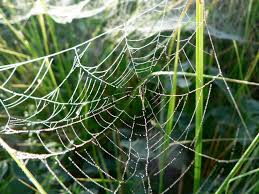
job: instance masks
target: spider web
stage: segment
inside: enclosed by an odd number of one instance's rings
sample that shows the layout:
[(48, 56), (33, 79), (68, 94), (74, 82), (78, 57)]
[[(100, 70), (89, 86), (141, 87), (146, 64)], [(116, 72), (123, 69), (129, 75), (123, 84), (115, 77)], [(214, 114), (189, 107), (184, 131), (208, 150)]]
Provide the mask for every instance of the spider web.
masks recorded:
[[(132, 13), (128, 11), (128, 7), (138, 7), (135, 11), (137, 16), (146, 10), (153, 7), (161, 1), (153, 0), (149, 1), (145, 0), (138, 1), (134, 0), (99, 0), (97, 1), (81, 0), (82, 1), (74, 0), (10, 0), (1, 2), (1, 7), (3, 7), (3, 13), (0, 14), (0, 23), (6, 23), (5, 18), (8, 19), (9, 24), (28, 20), (31, 16), (43, 14), (49, 15), (55, 22), (64, 24), (65, 23), (69, 23), (76, 19), (95, 17), (98, 18), (105, 18), (110, 22), (110, 26), (114, 27), (121, 23), (121, 20), (132, 17)], [(221, 38), (235, 40), (244, 41), (245, 22), (247, 14), (251, 8), (251, 5), (242, 0), (238, 0), (229, 2), (220, 0), (206, 0), (207, 9), (207, 13), (209, 16), (207, 19), (211, 35)], [(159, 26), (156, 30), (157, 32), (165, 30), (174, 30), (177, 18), (177, 15), (171, 9), (171, 13), (164, 20), (163, 26)], [(151, 24), (157, 21), (157, 13), (153, 12), (145, 18), (146, 23), (151, 23)], [(184, 4), (185, 0), (180, 0), (178, 1), (173, 1), (167, 9), (173, 8), (175, 6)], [(140, 23), (140, 28), (134, 29), (147, 33), (148, 26), (144, 26)], [(195, 16), (195, 9), (190, 9), (188, 14), (191, 18)], [(195, 30), (195, 25), (189, 25), (185, 27), (190, 30)], [(217, 9), (213, 9), (213, 7), (217, 7)]]
[[(1, 79), (1, 94), (0, 98), (1, 114), (6, 115), (5, 124), (1, 129), (1, 135), (15, 151), (16, 156), (29, 166), (38, 165), (52, 179), (42, 181), (53, 181), (56, 189), (60, 189), (68, 193), (75, 193), (78, 188), (88, 193), (108, 192), (113, 193), (158, 193), (158, 179), (161, 174), (171, 178), (165, 181), (161, 193), (172, 192), (176, 185), (180, 188), (180, 183), (183, 178), (191, 175), (194, 162), (189, 156), (195, 153), (193, 146), (195, 142), (194, 127), (194, 119), (197, 107), (193, 106), (195, 102), (195, 89), (191, 83), (193, 79), (186, 73), (195, 73), (195, 66), (186, 49), (195, 48), (195, 30), (186, 35), (181, 36), (179, 53), (169, 52), (171, 43), (177, 44), (174, 35), (177, 28), (195, 24), (187, 9), (189, 1), (184, 1), (169, 9), (170, 1), (152, 1), (149, 7), (113, 28), (80, 44), (53, 54), (23, 62), (0, 66), (0, 71), (5, 79)], [(240, 122), (240, 128), (233, 138), (236, 143), (238, 134), (242, 132), (248, 140), (253, 136), (250, 132), (219, 66), (210, 33), (207, 27), (208, 41), (213, 52), (204, 51), (204, 55), (214, 58), (217, 62), (213, 78), (206, 81), (202, 88), (207, 91), (203, 120), (205, 117), (215, 90), (217, 78), (221, 79)], [(231, 155), (228, 159), (220, 159), (212, 155), (199, 153), (203, 157), (216, 163), (215, 167), (210, 176), (224, 172), (225, 165), (239, 160)], [(165, 31), (164, 27), (173, 11), (177, 17), (173, 33)], [(63, 63), (67, 71), (63, 80), (58, 81), (58, 76), (54, 73), (59, 63)], [(171, 115), (166, 115), (172, 97), (177, 99), (174, 111)], [(174, 118), (172, 135), (167, 135), (165, 128), (172, 116)], [(178, 76), (178, 89), (176, 95), (171, 94), (174, 76)], [(178, 75), (175, 75), (172, 69), (176, 55), (179, 55)], [(145, 27), (145, 18), (153, 17), (153, 22)], [(219, 181), (216, 176), (210, 190), (217, 186)], [(22, 87), (14, 88), (13, 84), (17, 84), (17, 78)], [(164, 164), (159, 166), (160, 158), (165, 158)], [(101, 52), (107, 47), (111, 48), (110, 52)], [(169, 139), (169, 146), (165, 146), (165, 138)], [(92, 50), (101, 50), (96, 55)], [(28, 107), (21, 112), (19, 107)], [(139, 25), (144, 33), (140, 35)], [(15, 144), (11, 143), (15, 138)], [(235, 145), (232, 145), (234, 153)]]

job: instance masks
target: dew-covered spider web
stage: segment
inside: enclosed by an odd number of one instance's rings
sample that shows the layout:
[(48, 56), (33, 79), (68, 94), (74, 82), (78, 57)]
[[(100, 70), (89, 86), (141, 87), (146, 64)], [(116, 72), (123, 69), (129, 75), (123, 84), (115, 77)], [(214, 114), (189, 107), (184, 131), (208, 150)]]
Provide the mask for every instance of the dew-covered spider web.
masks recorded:
[[(195, 115), (196, 111), (195, 100), (196, 89), (193, 83), (195, 79), (195, 60), (192, 56), (195, 50), (195, 21), (193, 14), (195, 5), (186, 0), (172, 2), (167, 0), (157, 1), (140, 1), (144, 6), (130, 16), (131, 1), (122, 3), (117, 8), (120, 16), (126, 16), (117, 20), (108, 19), (112, 27), (97, 35), (77, 45), (53, 54), (22, 62), (0, 66), (1, 79), (0, 110), (3, 116), (0, 135), (13, 150), (17, 158), (24, 162), (38, 181), (44, 185), (52, 184), (50, 188), (46, 187), (47, 191), (66, 193), (164, 193), (180, 192), (186, 187), (192, 187), (192, 182), (187, 180), (183, 186), (183, 180), (193, 179), (193, 171), (195, 148)], [(215, 117), (219, 117), (218, 112), (207, 114), (211, 102), (219, 87), (223, 87), (232, 110), (220, 113), (227, 117), (235, 116), (239, 127), (232, 136), (232, 140), (220, 139), (227, 142), (229, 154), (218, 156), (211, 152), (199, 153), (203, 159), (209, 161), (204, 172), (209, 178), (203, 181), (200, 190), (201, 194), (204, 187), (209, 191), (214, 191), (221, 182), (220, 175), (225, 173), (224, 167), (239, 160), (240, 155), (236, 155), (237, 144), (241, 142), (246, 145), (253, 139), (254, 134), (247, 125), (229, 85), (222, 72), (207, 23), (205, 21), (206, 41), (207, 48), (203, 52), (206, 57), (216, 61), (216, 65), (201, 89), (205, 90), (203, 121), (209, 122)], [(173, 81), (177, 75), (177, 92), (172, 95)], [(180, 28), (184, 31), (178, 42), (175, 34)], [(171, 122), (172, 126), (172, 133), (168, 134), (165, 127)], [(168, 111), (173, 99), (175, 103), (173, 112)], [(176, 73), (173, 71), (176, 58), (178, 65)], [(44, 177), (35, 172), (38, 168)], [(215, 130), (212, 126), (203, 130)], [(159, 185), (162, 176), (163, 185)], [(207, 143), (214, 140), (207, 138)], [(180, 46), (176, 53), (176, 45)], [(172, 23), (173, 27), (167, 28)]]
[[(109, 27), (114, 27), (118, 25), (123, 21), (132, 17), (131, 9), (138, 8), (134, 10), (135, 14), (140, 15), (146, 10), (153, 7), (161, 1), (157, 0), (95, 0), (97, 1), (83, 0), (80, 1), (76, 0), (3, 0), (0, 5), (4, 14), (0, 14), (0, 23), (6, 23), (6, 19), (11, 23), (27, 20), (32, 16), (36, 15), (45, 14), (49, 15), (56, 23), (69, 23), (76, 19), (95, 17), (100, 18), (106, 18), (110, 23)], [(220, 38), (240, 40), (244, 40), (245, 27), (246, 17), (251, 8), (252, 4), (242, 0), (229, 1), (219, 0), (206, 0), (206, 8), (207, 6), (206, 14), (210, 16), (207, 18), (208, 26), (211, 34)], [(185, 0), (173, 0), (167, 8), (171, 12), (164, 19), (163, 26), (156, 27), (153, 31), (172, 30), (175, 28), (175, 20), (177, 20), (177, 14), (173, 11), (174, 7), (185, 4)], [(146, 15), (144, 15), (146, 23), (153, 24), (157, 22), (156, 16), (158, 15), (155, 11)], [(133, 25), (139, 25), (140, 28), (133, 29), (146, 33), (149, 26), (144, 26), (138, 21)], [(188, 14), (191, 17), (195, 17), (195, 9), (191, 8)], [(195, 29), (195, 25), (189, 24), (186, 28), (193, 30)]]

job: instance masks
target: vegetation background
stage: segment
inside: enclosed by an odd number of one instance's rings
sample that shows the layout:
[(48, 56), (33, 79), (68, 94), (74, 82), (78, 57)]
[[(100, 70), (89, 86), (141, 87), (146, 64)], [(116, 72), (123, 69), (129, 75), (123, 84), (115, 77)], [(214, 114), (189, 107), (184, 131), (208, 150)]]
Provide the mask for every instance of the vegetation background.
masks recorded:
[[(72, 23), (62, 24), (57, 23), (47, 15), (38, 15), (17, 23), (10, 23), (6, 18), (5, 23), (0, 24), (0, 66), (11, 64), (47, 55), (73, 46), (105, 31), (110, 24), (103, 17), (92, 17), (85, 19), (75, 19)], [(203, 152), (214, 157), (227, 160), (234, 149), (234, 158), (240, 158), (251, 142), (247, 137), (230, 100), (228, 92), (221, 80), (215, 80), (216, 86), (211, 98), (210, 104), (203, 122)], [(231, 36), (224, 38), (213, 36), (215, 49), (224, 75), (229, 78), (259, 83), (259, 73), (258, 62), (259, 56), (258, 43), (259, 0), (246, 0), (247, 4), (244, 21), (238, 21), (243, 30), (242, 40)], [(240, 83), (227, 82), (228, 83), (252, 136), (256, 137), (259, 131), (259, 87)], [(0, 147), (0, 194), (35, 193), (35, 188), (13, 160), (4, 149)], [(230, 184), (229, 193), (259, 193), (259, 184), (258, 157), (259, 149), (256, 145), (249, 157), (254, 158), (243, 162), (236, 174), (245, 176)], [(203, 157), (201, 179), (204, 184), (200, 193), (214, 193), (233, 168), (236, 163), (225, 164), (223, 174), (218, 171), (209, 176), (214, 166), (221, 165)], [(73, 61), (73, 55), (62, 55), (59, 59), (60, 63), (52, 69), (53, 73), (42, 89), (39, 93), (49, 90), (64, 79), (69, 70), (65, 64)], [(64, 192), (48, 178), (49, 175), (38, 162), (28, 166), (48, 193), (60, 193)], [(88, 63), (97, 64), (102, 60), (96, 56), (105, 55), (111, 51), (117, 36), (113, 36), (91, 48), (91, 55), (87, 56)], [(12, 85), (14, 90), (26, 87), (26, 79), (35, 73), (33, 69), (21, 69), (15, 76)], [(169, 192), (191, 193), (194, 180), (191, 170), (180, 183), (185, 187), (178, 186)], [(116, 165), (108, 158), (102, 156), (94, 147), (90, 147), (88, 152), (96, 152), (97, 160), (116, 174)], [(208, 55), (204, 55), (204, 74), (215, 75), (216, 60)], [(3, 136), (13, 146), (24, 146), (23, 150), (35, 150), (38, 146), (33, 144), (34, 138), (28, 139), (26, 145), (17, 145), (18, 140)], [(5, 18), (8, 11), (7, 1), (0, 1), (0, 14)], [(64, 100), (68, 99), (74, 88), (73, 84), (67, 84), (67, 90), (61, 93)], [(22, 115), (31, 110), (29, 104), (20, 107), (14, 111)], [(195, 48), (185, 50), (193, 64), (195, 63)], [(208, 38), (208, 34), (205, 33), (204, 51), (212, 52)], [(75, 193), (84, 193), (77, 185), (71, 182), (69, 188)], [(132, 106), (128, 107), (127, 111), (138, 113), (139, 102), (135, 102)], [(183, 29), (178, 29), (181, 33), (181, 38), (189, 36), (192, 31)], [(188, 122), (192, 113), (185, 110), (182, 122)], [(98, 124), (90, 120), (88, 124), (92, 130), (98, 130)], [(4, 123), (7, 117), (0, 108), (0, 123)], [(6, 76), (0, 70), (0, 84), (4, 83)], [(102, 182), (113, 185), (106, 178), (95, 176)], [(181, 87), (181, 83), (177, 81), (177, 92), (186, 90)], [(128, 184), (124, 190), (126, 194), (129, 187), (134, 187), (135, 182)], [(190, 87), (195, 89), (195, 79), (190, 79)], [(157, 188), (153, 191), (158, 194), (158, 180), (154, 180), (152, 184), (157, 184)], [(233, 23), (237, 22), (239, 15), (233, 15)], [(191, 137), (195, 132), (194, 125), (191, 129)], [(212, 2), (210, 10), (217, 10)], [(165, 174), (165, 179), (169, 179), (173, 175)], [(188, 159), (193, 158), (193, 153), (188, 153)], [(232, 137), (239, 128), (238, 137)], [(177, 45), (173, 45), (173, 52), (177, 50)], [(190, 103), (190, 111), (196, 105)], [(209, 91), (205, 90), (204, 94), (205, 98)], [(230, 11), (236, 12), (234, 6)], [(211, 188), (212, 183), (218, 186)], [(95, 192), (103, 193), (102, 189)], [(1, 93), (0, 98), (5, 98)], [(128, 59), (125, 59), (125, 67)], [(175, 133), (181, 133), (177, 129)], [(245, 174), (252, 171), (252, 174)], [(163, 32), (167, 34), (172, 32)]]

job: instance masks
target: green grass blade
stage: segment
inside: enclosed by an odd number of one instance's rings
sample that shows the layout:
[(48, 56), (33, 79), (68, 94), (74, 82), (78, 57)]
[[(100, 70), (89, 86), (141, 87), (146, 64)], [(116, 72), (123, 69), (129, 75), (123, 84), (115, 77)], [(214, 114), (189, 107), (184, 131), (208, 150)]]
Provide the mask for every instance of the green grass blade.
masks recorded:
[(257, 146), (259, 142), (259, 132), (254, 139), (244, 153), (236, 164), (232, 169), (231, 171), (224, 181), (217, 190), (216, 193), (216, 194), (220, 194), (223, 193), (226, 187), (229, 182), (235, 175), (240, 169), (245, 161), (247, 160), (249, 156), (252, 152)]
[(237, 44), (235, 40), (233, 40), (233, 43), (237, 59), (239, 69), (239, 73), (240, 79), (243, 79), (244, 75), (243, 77), (243, 69), (242, 64), (240, 59), (240, 55)]
[[(245, 85), (254, 86), (259, 86), (259, 83), (257, 82), (253, 82), (244, 80), (234, 79), (226, 77), (223, 77), (219, 75), (210, 75), (204, 74), (202, 75), (204, 79), (211, 79), (212, 81), (215, 80), (219, 80), (228, 82), (233, 83)], [(158, 71), (149, 75), (143, 82), (147, 81), (150, 77), (154, 76), (165, 75), (174, 75), (175, 73), (176, 72), (170, 71)], [(187, 72), (177, 72), (176, 74), (179, 76), (194, 77), (198, 76), (196, 75), (198, 74)], [(199, 88), (196, 89), (199, 90)], [(208, 84), (207, 82), (206, 84)]]
[[(179, 27), (176, 32), (177, 36), (176, 54), (175, 57), (174, 66), (173, 83), (172, 81), (171, 96), (172, 96), (170, 100), (168, 105), (167, 118), (167, 123), (165, 129), (165, 133), (163, 149), (161, 150), (167, 150), (170, 142), (170, 137), (172, 133), (173, 129), (173, 122), (175, 109), (176, 95), (177, 79), (177, 75), (179, 59), (180, 39), (181, 30)], [(163, 188), (164, 171), (162, 170), (160, 174), (159, 189), (161, 193)], [(167, 151), (165, 151), (163, 156), (160, 162), (160, 169), (163, 169), (167, 156)], [(171, 41), (174, 41), (174, 37), (173, 40)]]
[(235, 181), (239, 179), (241, 179), (247, 176), (250, 176), (259, 172), (259, 168), (255, 168), (257, 169), (254, 169), (245, 173), (241, 174), (238, 176), (232, 178), (228, 181), (226, 189), (226, 192), (227, 194), (230, 186), (230, 183)]
[(194, 174), (194, 192), (195, 194), (198, 190), (200, 185), (201, 173), (201, 156), (197, 153), (202, 153), (202, 128), (203, 106), (203, 88), (202, 90), (203, 82), (203, 49), (204, 45), (203, 41), (204, 31), (204, 9), (205, 5), (204, 4), (204, 0), (196, 0), (196, 90), (196, 108), (197, 106), (195, 125), (195, 139), (196, 137), (195, 147), (196, 155), (195, 153)]
[(25, 165), (22, 161), (17, 158), (15, 154), (16, 151), (10, 147), (9, 146), (0, 136), (0, 144), (8, 153), (13, 159), (20, 168), (24, 173), (27, 177), (33, 184), (41, 194), (47, 194), (46, 192), (36, 179)]

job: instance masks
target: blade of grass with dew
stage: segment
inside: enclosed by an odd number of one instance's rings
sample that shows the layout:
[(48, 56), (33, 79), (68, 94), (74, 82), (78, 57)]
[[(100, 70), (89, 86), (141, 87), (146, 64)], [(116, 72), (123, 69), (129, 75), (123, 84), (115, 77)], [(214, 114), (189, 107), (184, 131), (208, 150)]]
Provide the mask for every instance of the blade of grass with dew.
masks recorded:
[(203, 82), (203, 70), (204, 66), (203, 62), (204, 32), (204, 10), (205, 4), (204, 0), (196, 0), (196, 90), (196, 105), (197, 109), (195, 117), (195, 140), (196, 138), (195, 147), (194, 178), (194, 182), (193, 189), (195, 194), (198, 190), (200, 185), (201, 177), (201, 158), (202, 160), (200, 153), (202, 153), (202, 128), (203, 106), (203, 88), (202, 90)]

